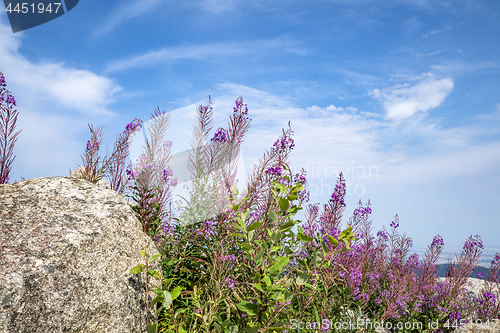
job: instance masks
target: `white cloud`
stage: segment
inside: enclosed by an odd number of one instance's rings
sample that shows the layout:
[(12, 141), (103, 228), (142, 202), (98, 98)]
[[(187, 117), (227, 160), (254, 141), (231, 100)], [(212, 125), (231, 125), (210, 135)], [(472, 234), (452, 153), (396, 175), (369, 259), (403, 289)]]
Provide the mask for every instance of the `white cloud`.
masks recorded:
[(401, 120), (410, 117), (418, 112), (425, 112), (440, 105), (452, 90), (454, 86), (454, 82), (451, 78), (437, 79), (432, 74), (428, 74), (423, 81), (413, 86), (407, 84), (399, 85), (394, 87), (381, 90), (377, 89), (370, 91), (370, 95), (383, 102), (384, 109), (387, 113), (386, 118), (392, 120)]
[[(68, 175), (68, 167), (74, 168), (79, 161), (79, 155), (82, 144), (78, 137), (88, 130), (86, 123), (90, 118), (115, 115), (107, 108), (113, 101), (113, 95), (122, 89), (109, 78), (88, 71), (49, 61), (35, 62), (25, 57), (20, 51), (25, 34), (0, 33), (0, 69), (6, 77), (7, 87), (17, 99), (17, 109), (19, 113), (16, 130), (21, 130), (14, 151), (16, 158), (13, 164), (13, 180), (19, 180), (20, 175), (31, 179), (30, 175), (44, 176)], [(0, 16), (0, 31), (11, 29), (4, 24)]]
[[(10, 87), (15, 87), (20, 91), (30, 91), (24, 97), (24, 105), (30, 104), (34, 107), (40, 107), (42, 102), (52, 105), (63, 106), (69, 111), (77, 110), (82, 113), (94, 115), (111, 115), (107, 106), (113, 102), (113, 95), (122, 89), (110, 79), (92, 72), (67, 66), (63, 63), (46, 62), (35, 63), (25, 58), (19, 51), (23, 35), (22, 34), (0, 34), (0, 57), (3, 71), (7, 78)], [(9, 29), (0, 22), (0, 29)]]
[(167, 2), (164, 0), (137, 0), (133, 1), (128, 1), (124, 2), (113, 11), (110, 15), (108, 19), (104, 22), (103, 26), (99, 26), (94, 32), (94, 36), (98, 37), (113, 31), (114, 30), (126, 21), (151, 12), (158, 6), (162, 3)]
[(133, 68), (149, 66), (158, 63), (181, 59), (209, 59), (217, 57), (231, 57), (252, 54), (261, 54), (264, 52), (279, 50), (283, 52), (292, 53), (302, 55), (308, 52), (306, 50), (296, 47), (294, 42), (285, 37), (281, 37), (274, 39), (244, 42), (226, 43), (224, 42), (201, 45), (193, 45), (163, 48), (155, 51), (150, 51), (138, 56), (113, 62), (107, 66), (106, 71), (111, 72)]

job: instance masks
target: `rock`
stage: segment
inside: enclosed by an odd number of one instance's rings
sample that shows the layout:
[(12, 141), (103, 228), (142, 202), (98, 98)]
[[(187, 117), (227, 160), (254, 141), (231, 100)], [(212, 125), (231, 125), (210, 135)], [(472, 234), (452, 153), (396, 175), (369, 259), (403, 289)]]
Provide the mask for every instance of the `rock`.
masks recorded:
[[(152, 255), (158, 252), (152, 241), (143, 232), (139, 221), (125, 199), (112, 190), (105, 190), (83, 179), (64, 177), (49, 177), (22, 181), (14, 184), (0, 185), (0, 332), (145, 332), (146, 321), (144, 285), (144, 275), (131, 275), (128, 270), (142, 262), (139, 252), (147, 246)], [(159, 287), (155, 278), (147, 288)], [(150, 291), (148, 302), (155, 295)], [(149, 317), (155, 319), (153, 310)]]
[(455, 333), (500, 333), (500, 323), (490, 322), (489, 323), (475, 324), (466, 324), (462, 326), (453, 332)]
[[(84, 167), (80, 167), (74, 171), (69, 176), (73, 178), (84, 179), (83, 174), (85, 169)], [(108, 182), (107, 182), (103, 179), (102, 179), (98, 181), (96, 185), (104, 189), (111, 189), (111, 187)]]

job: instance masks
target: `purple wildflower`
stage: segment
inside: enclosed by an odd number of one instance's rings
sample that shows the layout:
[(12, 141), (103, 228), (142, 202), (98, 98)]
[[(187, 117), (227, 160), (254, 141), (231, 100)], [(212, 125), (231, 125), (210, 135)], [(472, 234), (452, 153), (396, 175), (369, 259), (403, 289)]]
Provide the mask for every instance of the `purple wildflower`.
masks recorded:
[(211, 141), (220, 142), (227, 142), (227, 137), (225, 128), (219, 127), (214, 136), (211, 140)]
[(379, 239), (383, 242), (385, 242), (389, 240), (389, 237), (385, 231), (386, 230), (381, 230), (377, 232), (377, 235)]
[(419, 257), (417, 253), (413, 253), (408, 259), (406, 263), (406, 266), (414, 269), (419, 269), (420, 267), (419, 261)]
[(483, 244), (479, 235), (475, 235), (474, 237), (469, 237), (466, 241), (463, 248), (466, 252), (471, 252), (475, 250), (473, 249), (479, 248), (484, 249)]
[(295, 146), (294, 141), (291, 137), (291, 135), (286, 134), (277, 140), (276, 140), (271, 149), (273, 152), (278, 151), (292, 150)]
[(233, 292), (235, 288), (235, 284), (238, 282), (235, 280), (230, 279), (232, 278), (227, 277), (224, 281)]
[(362, 218), (372, 213), (372, 211), (371, 207), (369, 207), (370, 204), (368, 203), (367, 207), (362, 207), (362, 204), (361, 199), (358, 204), (360, 206), (355, 209), (353, 214), (355, 217)]
[(438, 234), (439, 235), (434, 236), (433, 240), (431, 244), (431, 247), (437, 247), (444, 246), (444, 242), (442, 237)]
[(395, 229), (399, 227), (399, 218), (397, 213), (394, 218), (394, 221), (391, 222), (390, 226)]
[(450, 313), (450, 314), (449, 318), (452, 323), (452, 324), (457, 325), (455, 324), (460, 323), (461, 319), (461, 314), (458, 312), (454, 313)]
[(346, 205), (344, 199), (344, 198), (346, 194), (346, 187), (345, 180), (343, 176), (342, 172), (341, 172), (338, 179), (330, 200), (330, 201), (335, 203), (336, 202), (340, 204), (340, 206), (345, 207)]
[(492, 264), (500, 264), (500, 253), (496, 253), (496, 254), (494, 258), (491, 263)]
[(16, 102), (13, 96), (9, 94), (7, 94), (7, 96), (6, 103), (9, 104), (14, 104), (12, 105), (17, 106)]
[(142, 128), (142, 120), (137, 118), (135, 118), (131, 123), (127, 124), (125, 129), (124, 134), (130, 134), (134, 133)]
[(236, 257), (233, 253), (232, 255), (227, 255), (229, 256), (223, 255), (221, 257), (221, 261), (229, 261), (233, 262), (236, 261)]
[(266, 174), (267, 173), (274, 175), (279, 176), (282, 174), (282, 170), (281, 167), (277, 166), (275, 167), (271, 167), (266, 170)]

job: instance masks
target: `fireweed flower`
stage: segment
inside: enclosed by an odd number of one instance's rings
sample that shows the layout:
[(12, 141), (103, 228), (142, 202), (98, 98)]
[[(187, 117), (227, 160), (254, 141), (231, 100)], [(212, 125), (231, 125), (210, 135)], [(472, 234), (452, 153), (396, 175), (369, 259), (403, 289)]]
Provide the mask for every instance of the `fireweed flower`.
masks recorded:
[(480, 236), (479, 235), (475, 235), (474, 238), (472, 236), (468, 238), (464, 245), (463, 249), (467, 252), (471, 252), (475, 250), (473, 249), (479, 248), (484, 249), (482, 241)]
[(294, 141), (291, 137), (291, 135), (286, 134), (277, 140), (276, 140), (271, 149), (271, 151), (275, 152), (278, 151), (292, 150), (295, 146)]
[(397, 213), (395, 216), (394, 222), (393, 220), (390, 225), (390, 226), (395, 229), (399, 227), (399, 218)]
[(306, 190), (304, 190), (300, 192), (299, 195), (304, 201), (305, 202), (309, 202), (310, 198), (310, 191)]
[(495, 257), (494, 258), (491, 263), (494, 264), (500, 264), (500, 253), (496, 253)]
[(419, 257), (417, 253), (414, 253), (407, 259), (406, 266), (413, 269), (419, 269), (420, 267), (419, 261)]
[(444, 246), (444, 242), (442, 237), (438, 234), (439, 235), (434, 236), (433, 240), (431, 244), (431, 247), (437, 247)]
[(132, 134), (138, 131), (142, 128), (142, 120), (137, 118), (135, 118), (131, 123), (127, 124), (125, 129), (124, 134)]
[(168, 168), (163, 170), (162, 178), (166, 183), (169, 179), (169, 178), (173, 176), (173, 172), (170, 167), (166, 167)]
[(358, 205), (360, 206), (355, 209), (353, 214), (355, 217), (362, 218), (372, 213), (372, 210), (370, 206), (370, 202), (368, 200), (367, 207), (363, 207), (362, 204), (361, 200), (359, 200)]
[(385, 231), (386, 230), (381, 230), (377, 232), (377, 235), (380, 241), (383, 242), (387, 242), (389, 239), (389, 237)]
[(16, 102), (13, 96), (9, 94), (7, 94), (7, 98), (6, 100), (7, 104), (14, 104), (12, 105), (17, 106)]
[(281, 176), (282, 172), (282, 171), (281, 167), (277, 166), (276, 167), (272, 167), (268, 168), (265, 172), (272, 175)]
[(235, 287), (235, 284), (238, 282), (235, 280), (230, 279), (232, 278), (227, 277), (224, 281), (228, 286), (231, 290), (232, 291), (234, 291)]
[(345, 180), (343, 176), (342, 172), (341, 172), (338, 179), (330, 200), (330, 201), (335, 203), (335, 202), (339, 203), (340, 206), (345, 207), (347, 207), (345, 203), (344, 198), (346, 194), (346, 187)]
[(221, 127), (220, 126), (214, 135), (214, 136), (211, 140), (211, 141), (218, 142), (227, 142), (227, 138), (226, 131), (224, 128)]
[(164, 222), (160, 227), (163, 232), (168, 235), (172, 235), (174, 234), (175, 228), (166, 222)]
[(224, 261), (229, 261), (233, 262), (236, 261), (236, 257), (233, 253), (232, 255), (227, 255), (229, 256), (223, 255), (222, 254), (221, 259), (222, 263)]

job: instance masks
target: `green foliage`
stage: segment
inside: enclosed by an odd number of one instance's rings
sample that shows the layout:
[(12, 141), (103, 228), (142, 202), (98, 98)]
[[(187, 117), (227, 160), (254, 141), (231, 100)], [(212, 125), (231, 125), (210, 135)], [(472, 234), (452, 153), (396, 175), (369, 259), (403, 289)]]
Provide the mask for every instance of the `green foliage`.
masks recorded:
[[(294, 202), (304, 188), (302, 183), (284, 185), (276, 180), (272, 188), (270, 209), (259, 220), (249, 223), (251, 208), (242, 208), (249, 197), (244, 198), (239, 204), (232, 202), (230, 211), (213, 218), (213, 229), (207, 229), (207, 220), (189, 225), (177, 219), (174, 230), (159, 248), (162, 254), (163, 281), (163, 288), (154, 291), (158, 295), (148, 306), (156, 306), (159, 320), (148, 328), (160, 332), (222, 332), (281, 332), (287, 329), (289, 319), (297, 315), (297, 297), (307, 295), (316, 288), (310, 283), (313, 275), (310, 269), (330, 264), (325, 251), (311, 251), (306, 259), (299, 259), (299, 252), (306, 248), (304, 244), (312, 241), (313, 237), (305, 235), (294, 215), (303, 208)], [(347, 245), (342, 251), (347, 250), (351, 241), (355, 240), (351, 227), (339, 234), (339, 241)], [(136, 274), (148, 269), (143, 263), (130, 271)], [(155, 271), (147, 274), (160, 277)], [(157, 255), (149, 260), (157, 260)], [(231, 257), (235, 260), (223, 259)]]

